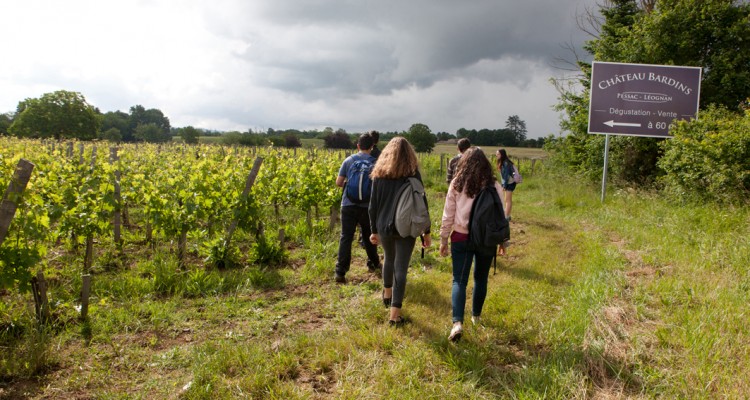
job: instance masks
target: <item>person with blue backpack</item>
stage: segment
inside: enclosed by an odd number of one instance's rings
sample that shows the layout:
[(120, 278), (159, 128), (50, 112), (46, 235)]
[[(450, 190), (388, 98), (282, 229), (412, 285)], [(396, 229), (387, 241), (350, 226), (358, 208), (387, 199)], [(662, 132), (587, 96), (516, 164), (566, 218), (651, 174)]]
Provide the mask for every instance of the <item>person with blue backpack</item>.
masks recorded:
[(456, 342), (462, 337), (467, 286), (472, 264), (474, 263), (474, 285), (472, 299), (471, 319), (474, 324), (479, 322), (486, 296), (490, 266), (500, 243), (501, 248), (509, 238), (510, 232), (499, 195), (502, 191), (502, 187), (497, 181), (490, 161), (480, 148), (474, 147), (465, 151), (457, 166), (456, 176), (450, 183), (445, 202), (440, 230), (440, 255), (444, 257), (448, 255), (450, 245), (453, 273), (452, 296), (452, 326), (448, 339)]
[[(357, 144), (359, 152), (346, 158), (340, 167), (336, 181), (336, 186), (344, 188), (341, 203), (341, 221), (342, 225), (334, 279), (338, 283), (346, 283), (346, 273), (350, 270), (351, 258), (351, 250), (357, 225), (359, 225), (365, 238), (371, 235), (371, 229), (368, 210), (372, 185), (370, 174), (376, 161), (370, 154), (374, 144), (373, 138), (368, 132), (359, 137)], [(364, 240), (364, 247), (368, 258), (367, 265), (369, 271), (380, 275), (381, 267), (376, 245)]]

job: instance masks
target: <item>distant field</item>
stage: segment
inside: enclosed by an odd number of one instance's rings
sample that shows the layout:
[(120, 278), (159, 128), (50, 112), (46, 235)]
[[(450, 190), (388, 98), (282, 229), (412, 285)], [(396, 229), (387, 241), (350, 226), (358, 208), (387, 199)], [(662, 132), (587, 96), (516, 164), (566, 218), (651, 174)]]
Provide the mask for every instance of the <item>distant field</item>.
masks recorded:
[[(521, 148), (509, 147), (487, 146), (480, 146), (488, 156), (492, 155), (500, 148), (505, 148), (509, 156), (513, 159), (519, 158), (526, 159), (544, 159), (548, 156), (547, 152), (539, 148)], [(437, 154), (447, 153), (448, 154), (454, 154), (458, 152), (455, 144), (437, 144), (434, 149), (433, 152)]]
[(200, 136), (199, 139), (199, 143), (221, 143), (222, 137), (220, 136)]
[[(548, 155), (543, 149), (535, 148), (522, 148), (506, 147), (509, 156), (514, 159), (518, 158), (525, 159), (545, 159)], [(434, 147), (433, 153), (438, 154), (454, 154), (457, 150), (455, 144), (439, 144)], [(304, 148), (308, 148), (312, 147), (323, 148), (324, 144), (322, 139), (303, 139), (300, 140)], [(201, 143), (219, 143), (222, 137), (207, 137), (203, 136), (199, 139)], [(483, 150), (489, 155), (494, 154), (499, 147), (495, 146), (482, 146)], [(386, 144), (379, 143), (381, 148)]]
[(304, 138), (299, 140), (301, 141), (303, 147), (308, 148), (310, 147), (323, 148), (325, 142), (321, 139), (306, 139)]

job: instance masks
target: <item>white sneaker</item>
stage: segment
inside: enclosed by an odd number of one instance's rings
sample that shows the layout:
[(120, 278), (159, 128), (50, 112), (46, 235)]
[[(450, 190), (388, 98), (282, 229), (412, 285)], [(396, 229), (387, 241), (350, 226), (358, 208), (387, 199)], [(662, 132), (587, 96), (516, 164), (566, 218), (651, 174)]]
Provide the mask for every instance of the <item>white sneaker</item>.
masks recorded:
[(462, 325), (458, 324), (454, 325), (450, 333), (449, 338), (450, 341), (456, 342), (461, 339), (462, 333)]

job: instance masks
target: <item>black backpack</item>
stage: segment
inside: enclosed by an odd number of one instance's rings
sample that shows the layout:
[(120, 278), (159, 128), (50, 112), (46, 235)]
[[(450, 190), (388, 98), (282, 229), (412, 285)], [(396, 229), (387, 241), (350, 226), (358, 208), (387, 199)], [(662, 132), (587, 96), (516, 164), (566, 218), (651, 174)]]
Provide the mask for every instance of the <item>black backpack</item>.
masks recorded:
[(510, 228), (507, 219), (505, 218), (502, 204), (494, 184), (484, 188), (476, 195), (472, 205), (469, 223), (469, 236), (468, 243), (470, 249), (479, 252), (486, 254), (494, 254), (497, 250), (497, 246), (502, 244), (510, 239)]
[(371, 190), (372, 182), (370, 177), (370, 173), (374, 165), (372, 158), (369, 156), (355, 160), (350, 166), (347, 172), (347, 181), (345, 187), (345, 195), (354, 203), (364, 203), (369, 202)]

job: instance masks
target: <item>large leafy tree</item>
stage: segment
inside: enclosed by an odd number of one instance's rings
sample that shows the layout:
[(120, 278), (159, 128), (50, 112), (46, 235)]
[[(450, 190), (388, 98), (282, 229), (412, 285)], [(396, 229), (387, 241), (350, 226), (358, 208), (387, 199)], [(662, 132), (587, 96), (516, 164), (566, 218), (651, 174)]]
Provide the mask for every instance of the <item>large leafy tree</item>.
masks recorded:
[[(143, 140), (136, 132), (138, 127), (142, 125), (152, 125), (159, 129), (160, 133), (158, 136), (163, 137), (170, 136), (171, 125), (169, 119), (158, 109), (147, 109), (140, 105), (135, 105), (130, 108), (130, 112), (128, 128), (122, 135), (123, 141)], [(147, 130), (152, 131), (154, 127), (151, 127)]]
[(96, 138), (99, 127), (99, 121), (96, 109), (87, 102), (81, 93), (62, 90), (45, 94), (40, 98), (28, 98), (17, 105), (16, 118), (8, 129), (11, 134), (23, 137), (48, 138), (52, 137), (56, 139), (71, 138), (86, 140)]
[(101, 123), (101, 137), (104, 139), (114, 141), (119, 141), (123, 139), (122, 135), (129, 131), (129, 114), (121, 111), (103, 113), (99, 116)]
[(197, 144), (199, 141), (200, 131), (192, 126), (188, 126), (186, 127), (177, 129), (177, 132), (182, 139), (184, 143), (193, 144)]
[(506, 128), (514, 134), (515, 139), (518, 143), (522, 143), (526, 141), (527, 135), (527, 130), (525, 122), (517, 115), (509, 116), (506, 122)]
[(8, 134), (8, 129), (12, 123), (13, 121), (13, 114), (11, 113), (3, 113), (5, 114), (0, 114), (0, 135), (4, 135)]
[[(750, 95), (750, 6), (746, 2), (727, 0), (660, 0), (655, 1), (611, 0), (599, 10), (603, 21), (590, 18), (598, 28), (598, 36), (583, 47), (598, 61), (694, 66), (703, 67), (701, 94), (701, 109), (713, 104), (722, 104), (734, 109)], [(587, 134), (590, 64), (579, 61), (581, 91), (557, 81), (561, 96), (556, 108), (564, 114), (561, 125), (570, 135), (550, 142), (549, 148), (555, 151), (557, 158), (577, 170), (595, 177), (600, 176), (602, 164), (603, 136)], [(628, 137), (614, 137), (611, 144), (610, 176), (623, 181), (642, 183), (653, 180), (660, 172), (657, 162), (661, 154), (660, 139), (651, 139)]]
[(153, 143), (159, 143), (168, 142), (172, 140), (171, 133), (170, 135), (169, 131), (165, 132), (162, 128), (157, 125), (153, 123), (139, 124), (136, 129), (134, 135), (137, 140)]
[[(701, 87), (701, 105), (714, 104), (734, 109), (750, 95), (750, 5), (745, 1), (717, 0), (660, 0), (653, 12), (640, 12), (633, 27), (624, 36), (617, 47), (619, 54), (612, 54), (614, 61), (635, 62), (651, 64), (698, 66), (703, 68)], [(608, 50), (603, 46), (597, 46), (603, 53)]]
[(415, 151), (420, 152), (425, 152), (430, 153), (433, 149), (437, 141), (437, 137), (433, 134), (428, 126), (421, 123), (415, 123), (410, 127), (406, 136), (409, 141), (414, 147)]

